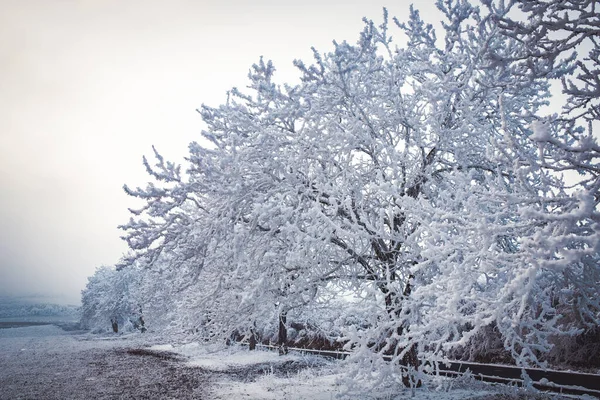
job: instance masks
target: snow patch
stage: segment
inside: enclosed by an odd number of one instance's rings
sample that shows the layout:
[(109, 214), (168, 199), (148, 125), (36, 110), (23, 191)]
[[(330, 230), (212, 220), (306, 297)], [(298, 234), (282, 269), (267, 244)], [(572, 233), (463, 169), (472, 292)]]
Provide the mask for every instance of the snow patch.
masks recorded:
[(221, 400), (237, 398), (266, 399), (272, 400), (285, 399), (310, 400), (330, 400), (335, 398), (340, 392), (340, 387), (336, 384), (336, 380), (342, 375), (334, 374), (319, 376), (306, 376), (305, 371), (301, 371), (297, 376), (287, 377), (277, 377), (272, 374), (266, 374), (253, 382), (240, 382), (229, 380), (224, 380), (216, 383), (211, 394), (215, 400)]
[(149, 350), (158, 351), (173, 351), (174, 348), (172, 344), (162, 344), (158, 345), (154, 345), (149, 347)]
[(198, 343), (188, 343), (180, 346), (164, 345), (152, 346), (149, 350), (166, 350), (175, 352), (187, 358), (188, 358), (187, 365), (213, 371), (224, 371), (234, 368), (248, 367), (260, 364), (279, 364), (288, 361), (300, 360), (303, 356), (291, 354), (284, 356), (279, 356), (276, 352), (259, 350), (253, 351), (248, 351), (247, 349), (234, 346), (225, 348), (221, 346), (209, 345), (201, 345)]

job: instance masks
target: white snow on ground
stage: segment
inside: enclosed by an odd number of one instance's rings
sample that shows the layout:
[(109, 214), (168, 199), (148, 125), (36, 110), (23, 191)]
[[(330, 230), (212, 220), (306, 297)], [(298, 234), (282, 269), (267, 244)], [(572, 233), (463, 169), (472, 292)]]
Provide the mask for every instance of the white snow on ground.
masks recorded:
[(270, 364), (274, 366), (289, 361), (297, 361), (311, 359), (316, 359), (313, 357), (309, 357), (298, 354), (291, 354), (283, 356), (279, 356), (276, 352), (259, 350), (253, 351), (249, 351), (244, 347), (235, 346), (227, 347), (212, 345), (203, 345), (194, 342), (183, 345), (175, 346), (169, 344), (165, 345), (155, 345), (150, 347), (149, 350), (160, 351), (168, 351), (175, 352), (189, 358), (188, 365), (195, 367), (200, 367), (206, 370), (217, 371), (225, 371), (233, 368), (248, 367), (255, 366), (259, 364)]
[[(253, 382), (241, 382), (229, 379), (225, 379), (215, 383), (211, 393), (215, 399), (223, 400), (241, 398), (267, 400), (287, 399), (292, 400), (332, 400), (343, 394), (343, 387), (337, 381), (342, 378), (342, 374), (331, 370), (323, 372), (308, 369), (286, 377), (278, 377), (271, 373), (267, 373)], [(384, 399), (388, 400), (399, 399), (405, 399), (424, 400), (428, 399), (451, 400), (477, 399), (494, 393), (494, 390), (457, 389), (446, 392), (420, 389), (413, 394), (408, 389), (401, 393), (374, 392), (368, 397), (361, 393), (356, 395), (346, 394), (345, 399)]]
[(253, 382), (242, 382), (226, 379), (216, 382), (213, 387), (211, 393), (218, 400), (247, 398), (245, 399), (270, 399), (277, 400), (281, 399), (314, 400), (327, 400), (336, 399), (341, 390), (335, 380), (340, 376), (336, 374), (331, 374), (319, 375), (319, 373), (312, 370), (306, 370), (298, 373), (294, 376), (282, 377), (278, 377), (271, 373), (267, 373)]
[[(217, 372), (225, 372), (234, 369), (258, 369), (262, 371), (255, 380), (242, 380), (234, 374), (223, 374), (212, 382), (211, 397), (217, 400), (236, 399), (277, 400), (285, 399), (294, 400), (330, 400), (338, 398), (343, 392), (344, 387), (339, 384), (342, 374), (340, 362), (296, 353), (280, 356), (275, 351), (261, 350), (250, 351), (244, 347), (235, 346), (227, 347), (194, 343), (181, 345), (156, 345), (149, 348), (150, 350), (175, 352), (187, 358), (187, 365)], [(408, 389), (402, 393), (389, 393), (381, 392), (372, 394), (372, 399), (394, 399), (411, 398), (417, 400), (433, 399), (448, 400), (477, 399), (497, 393), (495, 389), (476, 382), (473, 388), (442, 391), (419, 389), (413, 395)], [(279, 367), (292, 361), (315, 364), (315, 366), (283, 374), (277, 373)], [(365, 399), (364, 394), (349, 398)]]
[[(81, 335), (79, 340), (74, 340), (69, 333), (54, 325), (41, 325), (34, 326), (0, 329), (0, 353), (3, 357), (10, 358), (20, 358), (28, 360), (38, 354), (69, 353), (96, 348), (109, 348), (115, 346), (112, 344), (104, 344), (100, 341), (95, 339), (102, 339), (102, 337), (94, 337), (86, 335)], [(30, 356), (23, 356), (23, 351)]]
[[(246, 348), (238, 346), (229, 347), (195, 343), (177, 344), (164, 343), (164, 338), (145, 334), (100, 335), (66, 332), (54, 325), (0, 329), (0, 399), (33, 398), (59, 399), (113, 399), (118, 393), (132, 395), (140, 399), (162, 398), (167, 392), (170, 398), (227, 400), (231, 399), (280, 400), (334, 400), (346, 389), (339, 384), (343, 371), (344, 363), (296, 353), (280, 357), (276, 352), (263, 350), (250, 351)], [(381, 391), (366, 397), (362, 394), (345, 396), (345, 399), (363, 399), (396, 400), (401, 399), (482, 400), (494, 394), (502, 393), (502, 389), (478, 383), (447, 380), (450, 390), (439, 391), (423, 388), (416, 390), (413, 397), (410, 391), (388, 393)], [(177, 353), (184, 357), (164, 359), (152, 356), (152, 352)], [(150, 354), (132, 355), (127, 349), (149, 351)]]

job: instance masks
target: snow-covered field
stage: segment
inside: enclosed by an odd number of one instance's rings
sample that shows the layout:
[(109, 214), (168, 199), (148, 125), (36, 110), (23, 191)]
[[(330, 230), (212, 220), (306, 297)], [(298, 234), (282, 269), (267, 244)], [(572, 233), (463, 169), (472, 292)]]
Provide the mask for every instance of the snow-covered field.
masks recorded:
[[(155, 336), (138, 334), (120, 335), (93, 335), (79, 331), (67, 332), (53, 325), (0, 329), (0, 399), (227, 399), (298, 399), (331, 400), (344, 392), (344, 386), (339, 383), (343, 365), (338, 362), (300, 354), (292, 354), (280, 357), (275, 352), (261, 351), (251, 352), (239, 346), (227, 347), (194, 343), (166, 344)], [(514, 396), (501, 389), (474, 382), (454, 384), (451, 390), (443, 391), (419, 389), (413, 399), (525, 399), (529, 396)], [(411, 398), (411, 392), (387, 393), (383, 390), (367, 397), (363, 394), (348, 398), (396, 399)]]
[(70, 333), (51, 325), (17, 328), (0, 329), (0, 399), (29, 399), (33, 400), (76, 399), (164, 399), (168, 398), (195, 399), (206, 399), (205, 392), (207, 375), (201, 371), (185, 367), (180, 363), (168, 359), (132, 354), (127, 351), (143, 346), (142, 338), (134, 336), (96, 337), (75, 332)]

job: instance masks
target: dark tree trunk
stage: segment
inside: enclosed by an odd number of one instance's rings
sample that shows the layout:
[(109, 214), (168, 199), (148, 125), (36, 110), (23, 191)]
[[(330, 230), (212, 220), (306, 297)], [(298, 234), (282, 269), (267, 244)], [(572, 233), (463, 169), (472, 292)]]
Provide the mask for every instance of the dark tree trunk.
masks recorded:
[[(418, 357), (418, 352), (416, 346), (412, 345), (408, 352), (405, 355), (402, 360), (402, 365), (406, 366), (410, 369), (417, 371), (420, 364)], [(409, 275), (408, 281), (403, 292), (403, 298), (408, 298), (412, 290), (412, 286), (410, 282), (414, 277), (413, 275)], [(417, 387), (421, 387), (421, 381), (419, 380), (411, 382), (410, 376), (404, 376), (403, 379), (403, 384), (407, 387), (414, 385)], [(398, 328), (402, 330), (402, 327)]]
[(146, 332), (147, 328), (145, 326), (145, 322), (142, 315), (141, 317), (140, 315), (139, 320), (140, 328), (139, 328), (142, 333)]
[(249, 350), (254, 350), (256, 349), (256, 345), (257, 343), (255, 329), (251, 327), (250, 331), (249, 346)]
[(279, 355), (283, 355), (288, 353), (287, 342), (287, 312), (281, 312), (279, 316), (278, 342), (279, 350)]
[(118, 333), (118, 322), (116, 318), (111, 318), (111, 322), (112, 328), (114, 333)]
[(139, 307), (139, 311), (140, 315), (139, 318), (140, 330), (142, 333), (146, 332), (145, 322), (143, 318), (143, 312), (141, 304)]
[[(401, 360), (401, 365), (405, 366), (411, 370), (417, 371), (419, 366), (418, 353), (416, 347), (414, 344)], [(414, 381), (413, 377), (411, 381), (411, 377), (408, 373), (406, 376), (403, 376), (402, 380), (405, 387), (410, 387), (414, 385), (416, 387), (421, 387), (421, 381), (419, 380)]]
[[(397, 293), (389, 290), (386, 285), (379, 288), (385, 295), (386, 312), (393, 318), (398, 318), (402, 312), (402, 308)], [(410, 370), (418, 371), (419, 364), (417, 348), (413, 345), (401, 359), (400, 364)], [(407, 387), (414, 385), (417, 387), (421, 386), (421, 381), (411, 382), (411, 377), (408, 375), (402, 377), (403, 384)], [(410, 295), (412, 288), (410, 281), (410, 279), (415, 278), (411, 275), (402, 294), (402, 298), (406, 298)], [(396, 329), (396, 333), (399, 337), (405, 334), (405, 327), (399, 325)], [(387, 350), (388, 355), (392, 355), (397, 354), (395, 348), (392, 347)]]

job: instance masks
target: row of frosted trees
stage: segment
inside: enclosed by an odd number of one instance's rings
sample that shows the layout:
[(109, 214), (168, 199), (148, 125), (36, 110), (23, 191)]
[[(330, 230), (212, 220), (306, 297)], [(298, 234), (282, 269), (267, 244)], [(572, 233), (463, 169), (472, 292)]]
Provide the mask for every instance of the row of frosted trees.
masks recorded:
[[(293, 85), (275, 83), (273, 64), (262, 59), (250, 69), (248, 88), (228, 91), (226, 104), (199, 109), (205, 125), (201, 142), (190, 144), (184, 172), (180, 165), (165, 161), (155, 149), (155, 161), (143, 161), (154, 182), (143, 188), (124, 188), (144, 204), (122, 228), (131, 251), (114, 269), (98, 273), (135, 283), (111, 297), (143, 305), (146, 319), (157, 326), (205, 332), (215, 338), (278, 334), (283, 345), (290, 326), (311, 327), (353, 349), (348, 376), (365, 390), (384, 382), (413, 383), (449, 357), (497, 354), (520, 365), (544, 365), (548, 360), (565, 361), (565, 349), (576, 339), (598, 352), (600, 311), (599, 222), (600, 149), (594, 136), (600, 116), (600, 25), (596, 1), (482, 1), (476, 6), (467, 1), (441, 0), (436, 3), (445, 17), (438, 33), (412, 7), (406, 22), (388, 19), (387, 10), (380, 26), (367, 19), (356, 44), (334, 42), (334, 50), (323, 54), (315, 50), (313, 64), (296, 61), (301, 83)], [(91, 318), (110, 311), (100, 297), (102, 277), (92, 277), (84, 293), (84, 306)], [(399, 43), (392, 41), (391, 31), (401, 36)]]

